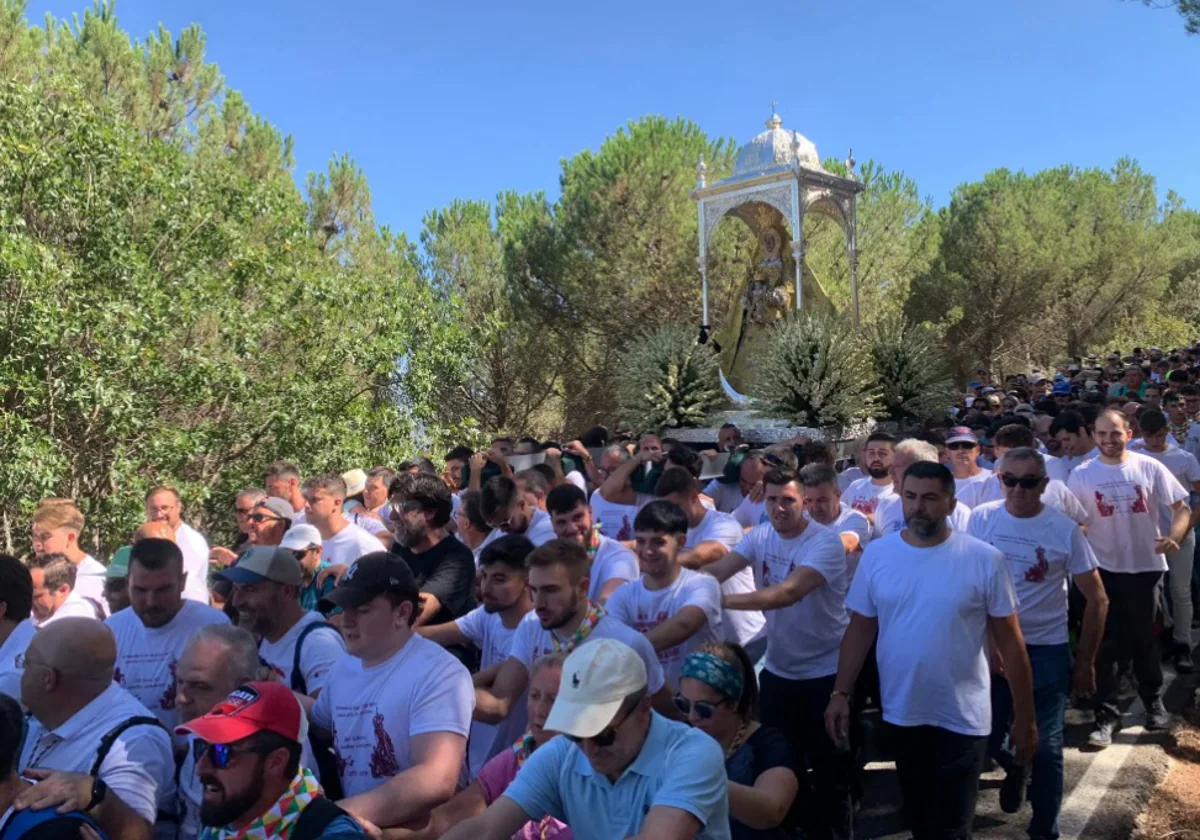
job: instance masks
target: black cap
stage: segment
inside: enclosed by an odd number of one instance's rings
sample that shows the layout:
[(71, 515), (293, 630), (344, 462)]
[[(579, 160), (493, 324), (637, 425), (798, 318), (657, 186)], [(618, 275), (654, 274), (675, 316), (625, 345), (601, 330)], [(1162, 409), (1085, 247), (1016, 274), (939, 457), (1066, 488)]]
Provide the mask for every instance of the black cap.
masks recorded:
[(401, 558), (386, 551), (379, 551), (363, 555), (351, 564), (333, 591), (319, 601), (318, 609), (325, 613), (336, 607), (351, 608), (361, 606), (374, 598), (387, 592), (397, 590), (412, 594), (419, 594), (419, 588), (408, 564)]

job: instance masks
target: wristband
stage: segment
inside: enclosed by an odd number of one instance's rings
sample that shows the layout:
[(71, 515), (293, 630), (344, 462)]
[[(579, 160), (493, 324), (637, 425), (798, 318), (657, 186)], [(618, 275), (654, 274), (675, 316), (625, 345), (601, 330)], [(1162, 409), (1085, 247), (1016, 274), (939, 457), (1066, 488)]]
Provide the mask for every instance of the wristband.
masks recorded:
[(830, 700), (840, 696), (845, 698), (850, 699), (850, 693), (845, 691), (834, 689), (830, 694)]
[(107, 784), (97, 776), (93, 781), (91, 798), (88, 804), (83, 810), (86, 812), (90, 812), (101, 804), (105, 799), (108, 789)]

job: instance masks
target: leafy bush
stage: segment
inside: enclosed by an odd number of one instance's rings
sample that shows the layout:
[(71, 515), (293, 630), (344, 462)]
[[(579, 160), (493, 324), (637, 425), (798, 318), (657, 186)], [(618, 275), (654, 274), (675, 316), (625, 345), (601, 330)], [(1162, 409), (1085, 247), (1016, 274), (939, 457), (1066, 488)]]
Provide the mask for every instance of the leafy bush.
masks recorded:
[(623, 419), (639, 430), (696, 427), (706, 424), (711, 413), (725, 403), (719, 383), (717, 361), (709, 346), (697, 344), (693, 327), (673, 324), (660, 327), (646, 334), (632, 344), (622, 358), (618, 397)]
[(838, 316), (801, 312), (779, 323), (766, 338), (751, 371), (751, 395), (758, 401), (757, 410), (761, 415), (811, 427), (842, 427), (872, 417), (878, 406), (878, 390), (869, 352), (848, 321)]
[(892, 313), (878, 321), (868, 329), (865, 336), (880, 389), (881, 419), (900, 421), (929, 418), (944, 413), (955, 400), (954, 386), (946, 356), (930, 330), (909, 322), (900, 313)]

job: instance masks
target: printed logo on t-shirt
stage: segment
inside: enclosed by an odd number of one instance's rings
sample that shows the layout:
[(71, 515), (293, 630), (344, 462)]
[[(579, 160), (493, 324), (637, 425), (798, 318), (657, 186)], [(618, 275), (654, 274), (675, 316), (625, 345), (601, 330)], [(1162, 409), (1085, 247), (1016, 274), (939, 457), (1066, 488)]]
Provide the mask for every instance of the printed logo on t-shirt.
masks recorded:
[(1035, 550), (1035, 555), (1038, 561), (1026, 570), (1024, 574), (1025, 581), (1035, 583), (1044, 582), (1049, 569), (1049, 565), (1043, 547), (1039, 546)]
[(177, 678), (176, 674), (177, 666), (177, 660), (172, 659), (168, 665), (168, 669), (170, 680), (159, 701), (160, 708), (164, 710), (173, 710), (176, 706)]
[(113, 681), (117, 684), (123, 686), (125, 682), (125, 676), (119, 667), (114, 667)]
[(878, 498), (873, 498), (856, 497), (851, 504), (853, 509), (867, 515), (873, 515), (878, 505)]
[(634, 533), (631, 521), (628, 515), (622, 515), (622, 524), (615, 538), (617, 541), (622, 542), (634, 539)]
[(400, 770), (393, 743), (384, 726), (384, 716), (380, 713), (375, 713), (372, 722), (376, 743), (370, 759), (370, 770), (372, 777), (379, 779), (389, 778), (398, 774)]
[(1109, 486), (1110, 496), (1099, 490), (1094, 491), (1095, 501), (1098, 513), (1102, 518), (1114, 516), (1123, 504), (1128, 504), (1128, 512), (1135, 514), (1145, 514), (1149, 512), (1147, 492), (1139, 485), (1132, 485), (1133, 494), (1131, 496), (1123, 485)]

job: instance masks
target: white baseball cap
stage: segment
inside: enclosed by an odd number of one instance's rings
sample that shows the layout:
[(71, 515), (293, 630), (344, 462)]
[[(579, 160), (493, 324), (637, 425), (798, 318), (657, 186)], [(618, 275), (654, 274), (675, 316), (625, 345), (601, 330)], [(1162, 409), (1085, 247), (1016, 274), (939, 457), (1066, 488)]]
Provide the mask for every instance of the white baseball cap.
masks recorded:
[(311, 546), (324, 544), (318, 528), (310, 524), (302, 523), (292, 526), (284, 535), (280, 543), (282, 548), (294, 551), (306, 549)]
[(604, 638), (582, 644), (565, 659), (558, 695), (544, 726), (546, 730), (583, 738), (594, 737), (609, 727), (626, 698), (648, 687), (646, 667), (642, 659), (631, 647), (619, 641)]

